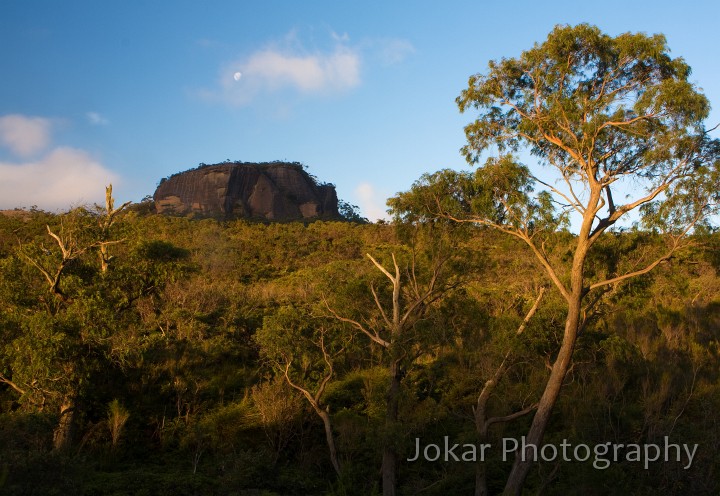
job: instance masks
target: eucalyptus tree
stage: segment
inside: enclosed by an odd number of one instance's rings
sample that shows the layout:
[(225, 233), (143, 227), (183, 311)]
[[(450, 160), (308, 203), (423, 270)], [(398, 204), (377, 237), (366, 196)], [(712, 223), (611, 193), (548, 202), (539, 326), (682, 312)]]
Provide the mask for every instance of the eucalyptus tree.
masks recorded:
[(261, 352), (284, 378), (288, 385), (303, 395), (323, 423), (331, 463), (338, 477), (341, 473), (341, 465), (336, 446), (329, 406), (325, 398), (328, 384), (335, 378), (336, 359), (345, 349), (344, 343), (347, 338), (337, 329), (332, 329), (335, 322), (313, 316), (309, 309), (293, 306), (280, 307), (274, 314), (265, 317), (262, 328), (255, 334), (255, 339), (261, 347)]
[[(665, 36), (627, 33), (612, 37), (590, 25), (557, 26), (545, 41), (515, 57), (490, 62), (487, 72), (473, 75), (457, 100), (461, 112), (477, 111), (477, 118), (465, 127), (467, 143), (461, 151), (471, 165), (481, 164), (474, 173), (447, 171), (425, 176), (406, 194), (420, 199), (427, 214), (494, 228), (522, 240), (566, 303), (567, 309), (563, 338), (527, 437), (527, 452), (518, 452), (504, 493), (519, 494), (532, 464), (531, 446), (540, 444), (570, 365), (576, 341), (602, 292), (626, 280), (647, 273), (668, 260), (685, 244), (686, 235), (699, 225), (708, 223), (718, 206), (720, 144), (703, 125), (711, 108), (707, 99), (690, 80), (691, 69), (682, 58), (670, 58)], [(586, 262), (605, 234), (638, 218), (644, 227), (663, 233), (667, 246), (661, 255), (635, 261), (635, 267), (619, 265), (615, 273), (589, 276)], [(575, 236), (568, 256), (553, 257), (550, 246), (555, 232), (568, 226), (571, 218)], [(518, 158), (533, 163), (531, 167), (519, 162)]]
[[(108, 365), (133, 345), (121, 342), (115, 335), (122, 334), (130, 323), (124, 316), (133, 296), (126, 292), (127, 274), (108, 270), (109, 255), (107, 247), (120, 242), (114, 239), (114, 226), (126, 204), (115, 210), (111, 185), (106, 190), (106, 210), (103, 215), (84, 208), (77, 208), (53, 218), (45, 227), (45, 235), (23, 243), (0, 266), (0, 291), (4, 293), (5, 304), (1, 310), (12, 318), (14, 332), (8, 334), (0, 352), (0, 382), (9, 386), (17, 395), (17, 403), (27, 409), (39, 411), (56, 410), (57, 422), (53, 435), (53, 447), (60, 451), (70, 446), (73, 440), (83, 393), (90, 390), (94, 374)], [(95, 264), (99, 253), (100, 264)]]
[(439, 324), (439, 312), (435, 312), (440, 302), (469, 278), (477, 268), (478, 262), (461, 248), (452, 234), (459, 234), (458, 226), (409, 224), (397, 226), (398, 236), (407, 244), (387, 248), (383, 258), (365, 254), (384, 284), (371, 281), (364, 295), (355, 294), (355, 301), (348, 301), (341, 289), (334, 302), (324, 301), (330, 316), (354, 329), (374, 350), (381, 350), (381, 356), (389, 377), (385, 398), (385, 413), (383, 435), (383, 452), (381, 470), (383, 496), (391, 496), (396, 493), (399, 453), (400, 409), (404, 386), (403, 381), (411, 367), (420, 356), (429, 356), (434, 345), (441, 342), (446, 333), (446, 324)]
[[(75, 429), (79, 389), (87, 379), (85, 366), (94, 360), (94, 353), (87, 353), (86, 345), (99, 343), (105, 337), (95, 332), (102, 318), (108, 316), (94, 293), (85, 286), (92, 277), (92, 271), (86, 264), (89, 256), (98, 246), (94, 237), (94, 217), (84, 209), (76, 209), (59, 217), (59, 227), (46, 226), (48, 245), (43, 240), (27, 243), (18, 247), (16, 258), (26, 262), (31, 271), (15, 265), (15, 275), (23, 280), (26, 293), (22, 298), (14, 297), (12, 313), (17, 317), (19, 332), (13, 336), (2, 355), (4, 367), (9, 370), (13, 380), (0, 373), (0, 381), (10, 385), (19, 395), (20, 402), (42, 411), (46, 405), (59, 406), (58, 422), (54, 432), (53, 446), (58, 450), (69, 446)], [(12, 273), (5, 272), (4, 277), (12, 277)]]

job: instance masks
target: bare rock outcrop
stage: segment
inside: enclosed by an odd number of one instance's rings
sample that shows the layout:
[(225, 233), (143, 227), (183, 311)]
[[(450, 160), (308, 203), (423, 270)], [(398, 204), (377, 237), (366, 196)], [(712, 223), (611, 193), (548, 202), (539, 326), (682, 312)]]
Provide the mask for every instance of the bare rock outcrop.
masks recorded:
[(252, 218), (277, 221), (297, 220), (317, 218), (339, 218), (337, 197), (335, 187), (330, 184), (319, 184), (297, 163), (274, 162), (270, 163), (228, 163), (212, 165), (203, 165), (195, 169), (174, 175), (160, 183), (154, 195), (155, 206), (158, 213), (181, 215), (195, 214), (199, 216), (233, 218)]

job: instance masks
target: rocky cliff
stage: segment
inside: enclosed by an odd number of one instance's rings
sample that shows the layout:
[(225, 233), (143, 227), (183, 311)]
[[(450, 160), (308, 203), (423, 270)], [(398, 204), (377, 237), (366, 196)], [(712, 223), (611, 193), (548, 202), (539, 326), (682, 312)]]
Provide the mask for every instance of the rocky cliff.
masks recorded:
[(154, 196), (157, 213), (181, 215), (194, 214), (201, 216), (232, 218), (253, 218), (279, 221), (318, 218), (339, 218), (338, 201), (334, 185), (319, 184), (297, 163), (274, 162), (261, 164), (236, 162), (213, 165), (203, 165), (196, 169), (177, 174), (160, 182)]

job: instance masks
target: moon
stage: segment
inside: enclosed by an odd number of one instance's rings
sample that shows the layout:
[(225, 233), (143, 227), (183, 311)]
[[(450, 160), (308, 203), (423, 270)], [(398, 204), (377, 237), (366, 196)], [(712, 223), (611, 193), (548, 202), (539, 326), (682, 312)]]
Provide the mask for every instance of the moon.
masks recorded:
[(240, 72), (236, 72), (233, 74), (233, 78), (235, 81), (239, 81), (241, 79), (242, 75), (242, 73)]

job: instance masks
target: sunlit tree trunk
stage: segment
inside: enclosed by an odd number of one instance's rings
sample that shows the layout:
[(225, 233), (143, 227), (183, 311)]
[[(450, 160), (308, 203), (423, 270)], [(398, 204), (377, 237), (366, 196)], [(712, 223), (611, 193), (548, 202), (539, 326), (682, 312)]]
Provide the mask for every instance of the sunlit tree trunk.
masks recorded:
[(286, 380), (289, 385), (303, 394), (314, 410), (321, 419), (323, 423), (330, 457), (332, 465), (338, 476), (342, 473), (337, 452), (334, 435), (332, 429), (332, 423), (328, 408), (321, 406), (321, 400), (323, 396), (327, 385), (332, 378), (334, 374), (333, 362), (325, 346), (324, 336), (321, 336), (319, 343), (327, 368), (325, 376), (314, 394), (304, 387), (295, 383), (290, 376), (291, 360), (285, 363), (284, 374)]
[[(526, 444), (540, 446), (554, 406), (559, 396), (562, 385), (571, 363), (573, 352), (577, 337), (577, 332), (580, 320), (580, 300), (570, 307), (565, 327), (565, 337), (556, 360), (553, 365), (545, 390), (540, 400), (530, 429), (526, 437)], [(504, 490), (504, 495), (517, 495), (521, 494), (522, 487), (534, 460), (527, 451), (524, 456), (520, 453), (516, 453), (515, 461)]]
[(340, 465), (334, 438), (330, 416), (326, 410), (319, 409), (317, 412), (323, 422), (329, 453), (332, 465), (338, 475), (342, 474)]
[(421, 290), (416, 279), (414, 264), (409, 272), (410, 284), (413, 289), (404, 309), (401, 300), (401, 271), (394, 254), (392, 255), (394, 274), (389, 271), (369, 254), (367, 256), (380, 271), (388, 278), (392, 286), (392, 314), (386, 312), (374, 288), (371, 288), (376, 305), (381, 315), (383, 324), (381, 329), (368, 328), (358, 321), (342, 317), (328, 306), (332, 315), (339, 320), (350, 324), (386, 350), (389, 356), (389, 382), (386, 398), (386, 412), (384, 426), (383, 452), (381, 470), (383, 496), (395, 496), (396, 492), (398, 465), (398, 456), (396, 442), (396, 434), (403, 375), (403, 361), (407, 360), (402, 341), (404, 335), (424, 313), (432, 302), (441, 297), (448, 288), (438, 285), (442, 267), (446, 260), (441, 260), (433, 269), (432, 275), (426, 287)]
[(600, 201), (600, 189), (595, 185), (592, 190), (580, 230), (572, 264), (570, 283), (570, 291), (566, 296), (568, 310), (561, 347), (551, 369), (551, 373), (539, 402), (533, 421), (526, 437), (526, 444), (528, 448), (525, 453), (516, 453), (515, 461), (505, 486), (504, 495), (520, 495), (523, 485), (534, 460), (530, 455), (531, 445), (540, 446), (551, 415), (560, 393), (561, 388), (571, 364), (575, 345), (581, 325), (582, 302), (587, 290), (584, 284), (585, 263), (590, 245), (589, 238), (594, 219), (593, 215)]
[(74, 396), (70, 395), (65, 397), (60, 407), (58, 423), (54, 431), (53, 438), (53, 447), (55, 451), (64, 451), (71, 447), (75, 433), (77, 410), (77, 400)]

